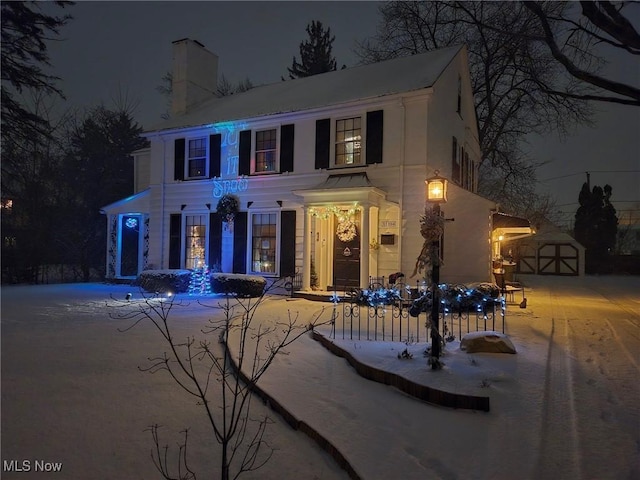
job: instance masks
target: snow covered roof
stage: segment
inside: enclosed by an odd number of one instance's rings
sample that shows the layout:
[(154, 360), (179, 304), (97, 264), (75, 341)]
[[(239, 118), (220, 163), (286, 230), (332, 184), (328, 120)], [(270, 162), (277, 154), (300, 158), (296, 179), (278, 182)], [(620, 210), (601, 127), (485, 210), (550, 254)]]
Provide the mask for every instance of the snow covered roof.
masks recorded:
[(179, 128), (195, 127), (202, 125), (253, 118), (261, 116), (300, 111), (354, 101), (419, 90), (433, 86), (439, 76), (464, 46), (454, 46), (406, 57), (397, 58), (372, 64), (358, 66), (298, 79), (291, 80), (255, 87), (245, 92), (219, 98), (211, 98), (184, 115), (171, 118), (151, 128), (148, 132)]

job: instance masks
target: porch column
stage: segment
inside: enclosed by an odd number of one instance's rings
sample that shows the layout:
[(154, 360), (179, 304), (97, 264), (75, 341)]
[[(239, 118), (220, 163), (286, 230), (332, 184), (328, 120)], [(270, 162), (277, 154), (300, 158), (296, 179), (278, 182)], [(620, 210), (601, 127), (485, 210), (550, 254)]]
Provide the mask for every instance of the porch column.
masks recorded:
[(304, 211), (303, 256), (302, 285), (302, 291), (311, 291), (311, 241), (312, 237), (311, 228), (311, 212), (310, 208), (305, 206)]
[(360, 243), (361, 241), (360, 250), (360, 284), (361, 288), (367, 288), (369, 283), (369, 258), (370, 248), (369, 244), (370, 230), (370, 205), (361, 205), (361, 222)]

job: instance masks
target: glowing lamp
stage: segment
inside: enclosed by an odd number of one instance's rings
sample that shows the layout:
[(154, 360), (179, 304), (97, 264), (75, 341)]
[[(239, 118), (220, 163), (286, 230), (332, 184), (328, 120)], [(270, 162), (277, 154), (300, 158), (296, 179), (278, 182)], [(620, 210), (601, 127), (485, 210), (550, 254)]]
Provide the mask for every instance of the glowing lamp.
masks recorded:
[(436, 169), (435, 176), (426, 179), (425, 182), (427, 186), (427, 201), (434, 203), (445, 203), (447, 200), (447, 180), (444, 178), (439, 176), (439, 173)]

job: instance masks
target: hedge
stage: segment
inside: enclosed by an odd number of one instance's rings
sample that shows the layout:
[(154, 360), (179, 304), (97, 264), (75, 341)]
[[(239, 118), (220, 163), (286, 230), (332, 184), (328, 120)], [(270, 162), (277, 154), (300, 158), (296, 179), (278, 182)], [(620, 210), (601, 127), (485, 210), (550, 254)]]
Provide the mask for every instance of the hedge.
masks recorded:
[(211, 282), (212, 292), (217, 293), (234, 294), (240, 297), (258, 297), (262, 295), (266, 286), (266, 280), (264, 277), (241, 274), (219, 273), (211, 273)]

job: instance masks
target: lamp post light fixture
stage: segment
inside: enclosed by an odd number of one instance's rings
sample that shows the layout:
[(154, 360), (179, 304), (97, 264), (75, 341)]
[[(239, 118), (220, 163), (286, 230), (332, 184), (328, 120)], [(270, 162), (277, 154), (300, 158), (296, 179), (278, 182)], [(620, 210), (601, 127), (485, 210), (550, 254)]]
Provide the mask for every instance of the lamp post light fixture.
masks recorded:
[[(431, 355), (430, 362), (433, 369), (439, 369), (441, 365), (439, 361), (441, 347), (439, 329), (439, 312), (440, 308), (439, 287), (440, 256), (439, 251), (439, 239), (433, 239), (431, 247), (431, 286), (432, 290), (431, 321)], [(426, 183), (427, 201), (433, 204), (432, 211), (434, 216), (441, 216), (440, 205), (447, 202), (447, 180), (439, 175), (437, 169), (434, 176), (426, 179)]]

